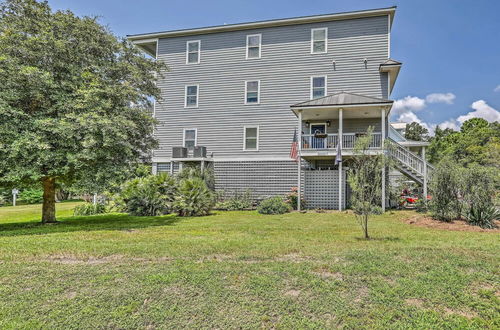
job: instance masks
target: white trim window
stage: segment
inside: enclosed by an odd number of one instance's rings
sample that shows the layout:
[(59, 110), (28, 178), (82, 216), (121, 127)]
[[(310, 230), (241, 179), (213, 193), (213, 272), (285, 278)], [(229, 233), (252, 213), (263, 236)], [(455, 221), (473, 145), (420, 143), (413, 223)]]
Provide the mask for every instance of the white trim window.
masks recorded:
[(185, 88), (185, 108), (197, 108), (198, 106), (199, 86), (200, 85), (186, 85)]
[(196, 40), (194, 41), (187, 41), (186, 44), (186, 64), (199, 64), (200, 62), (200, 56), (201, 42), (200, 40)]
[(259, 145), (259, 126), (244, 126), (244, 139), (243, 150), (248, 151), (258, 151)]
[(319, 98), (323, 97), (327, 95), (327, 76), (312, 76), (310, 82), (310, 87), (311, 93), (310, 98), (313, 99)]
[(257, 81), (246, 81), (245, 84), (245, 104), (259, 104), (260, 102), (260, 80), (255, 80)]
[(328, 28), (314, 28), (316, 29), (311, 29), (311, 54), (316, 54), (327, 53)]
[(261, 45), (262, 35), (260, 34), (254, 34), (252, 35), (247, 35), (246, 38), (246, 59), (257, 59), (261, 58)]
[(189, 149), (193, 149), (197, 144), (197, 129), (195, 128), (187, 128), (183, 129), (183, 146)]

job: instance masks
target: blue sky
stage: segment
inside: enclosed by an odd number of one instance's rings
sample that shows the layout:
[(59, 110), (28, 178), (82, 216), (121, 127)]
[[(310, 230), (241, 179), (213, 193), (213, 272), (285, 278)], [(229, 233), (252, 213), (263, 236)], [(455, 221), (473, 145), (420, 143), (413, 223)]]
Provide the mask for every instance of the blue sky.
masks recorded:
[(500, 39), (500, 0), (406, 0), (402, 1), (390, 0), (265, 0), (242, 1), (232, 0), (167, 0), (48, 0), (53, 9), (69, 9), (80, 15), (101, 15), (101, 23), (108, 25), (115, 34), (122, 36), (131, 34), (260, 20), (386, 7), (398, 5), (391, 36), (391, 57), (403, 62), (403, 67), (392, 95), (396, 101), (391, 120), (420, 121), (432, 129), (437, 124), (457, 128), (465, 119), (478, 116), (490, 120), (500, 120)]

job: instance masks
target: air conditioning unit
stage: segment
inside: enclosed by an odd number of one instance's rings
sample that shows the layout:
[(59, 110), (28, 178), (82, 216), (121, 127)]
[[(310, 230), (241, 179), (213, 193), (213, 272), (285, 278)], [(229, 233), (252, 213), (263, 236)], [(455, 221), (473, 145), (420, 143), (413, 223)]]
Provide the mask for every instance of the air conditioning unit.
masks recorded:
[(187, 158), (188, 154), (188, 149), (184, 147), (172, 147), (172, 158)]
[(204, 146), (195, 146), (193, 150), (193, 157), (198, 158), (205, 158), (207, 154), (206, 147)]

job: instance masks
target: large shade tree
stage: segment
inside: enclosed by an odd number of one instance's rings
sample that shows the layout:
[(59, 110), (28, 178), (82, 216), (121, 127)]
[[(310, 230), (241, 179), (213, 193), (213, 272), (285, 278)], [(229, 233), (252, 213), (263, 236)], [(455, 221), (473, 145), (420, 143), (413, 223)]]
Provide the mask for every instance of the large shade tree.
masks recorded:
[(153, 98), (159, 98), (159, 90), (155, 84), (155, 79), (164, 69), (163, 65), (142, 55), (131, 43), (117, 38), (94, 17), (78, 17), (68, 11), (52, 11), (47, 3), (33, 0), (7, 0), (0, 5), (0, 180), (13, 183), (40, 183), (43, 187), (44, 195), (42, 223), (55, 222), (55, 184), (60, 182), (70, 185), (82, 179), (88, 181), (94, 179), (99, 183), (112, 178), (114, 173), (119, 173), (146, 155), (157, 144), (152, 134), (155, 122), (150, 113)]

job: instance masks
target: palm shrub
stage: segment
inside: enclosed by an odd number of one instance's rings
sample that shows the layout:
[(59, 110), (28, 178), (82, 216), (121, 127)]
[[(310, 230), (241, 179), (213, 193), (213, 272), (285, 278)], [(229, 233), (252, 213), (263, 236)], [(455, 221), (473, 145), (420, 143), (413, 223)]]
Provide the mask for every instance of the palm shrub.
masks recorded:
[(74, 210), (74, 215), (77, 216), (86, 216), (99, 214), (103, 214), (107, 212), (106, 207), (104, 204), (100, 203), (84, 203), (84, 204), (76, 206)]
[(198, 178), (202, 179), (210, 190), (215, 190), (215, 177), (214, 172), (212, 167), (207, 167), (202, 170), (199, 166), (187, 165), (177, 174), (177, 180), (182, 181), (180, 180), (187, 179)]
[(214, 194), (207, 186), (204, 180), (200, 178), (195, 177), (193, 178), (188, 178), (180, 180), (178, 187), (178, 193), (173, 204), (173, 209), (181, 216), (199, 216), (208, 215), (214, 206), (215, 202), (215, 198)]
[(453, 161), (449, 158), (445, 158), (439, 162), (432, 174), (432, 177), (430, 183), (430, 187), (432, 198), (429, 207), (432, 216), (436, 219), (449, 222), (449, 221), (460, 218), (462, 207), (460, 193), (462, 188), (461, 177), (463, 170)]
[(258, 213), (263, 214), (283, 214), (291, 211), (291, 206), (280, 196), (276, 196), (269, 198), (265, 199), (261, 202), (257, 208)]
[(117, 202), (121, 210), (130, 214), (140, 216), (155, 216), (167, 214), (172, 212), (173, 204), (177, 190), (177, 185), (175, 179), (166, 173), (162, 173), (157, 175), (152, 175), (136, 178), (128, 181), (123, 185), (122, 190), (118, 197)]
[(498, 219), (500, 214), (495, 207), (495, 196), (499, 180), (499, 174), (493, 169), (477, 165), (472, 165), (463, 172), (463, 187), (462, 191), (463, 199), (463, 205), (465, 210), (464, 214), (465, 218), (469, 224), (479, 226), (483, 228), (496, 228), (494, 220)]

